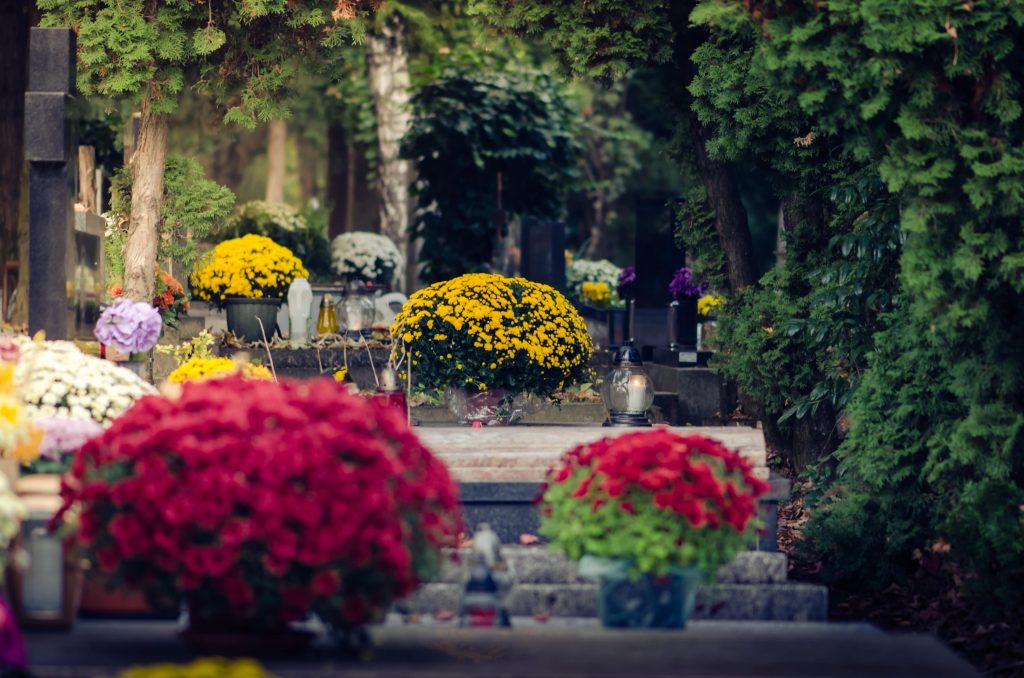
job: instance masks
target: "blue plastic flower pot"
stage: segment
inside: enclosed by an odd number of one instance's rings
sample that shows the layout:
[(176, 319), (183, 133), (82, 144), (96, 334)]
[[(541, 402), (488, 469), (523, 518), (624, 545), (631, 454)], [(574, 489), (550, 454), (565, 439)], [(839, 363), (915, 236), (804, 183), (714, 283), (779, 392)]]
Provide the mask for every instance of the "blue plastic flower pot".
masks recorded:
[(644, 574), (637, 579), (631, 579), (623, 567), (602, 574), (599, 579), (599, 612), (602, 623), (605, 627), (620, 628), (644, 628), (683, 629), (694, 608), (696, 592), (701, 580), (701, 571), (699, 567), (673, 568), (665, 575)]

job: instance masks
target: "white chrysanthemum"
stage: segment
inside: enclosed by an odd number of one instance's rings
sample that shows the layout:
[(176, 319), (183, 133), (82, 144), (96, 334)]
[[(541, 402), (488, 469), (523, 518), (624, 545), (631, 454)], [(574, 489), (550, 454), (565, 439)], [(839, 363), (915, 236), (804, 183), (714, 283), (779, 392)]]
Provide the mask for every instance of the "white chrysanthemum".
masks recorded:
[(368, 232), (352, 232), (339, 235), (331, 242), (332, 269), (340, 275), (356, 276), (368, 280), (376, 280), (385, 275), (390, 283), (396, 274), (401, 271), (404, 265), (404, 260), (394, 242), (386, 236)]
[(15, 379), (26, 404), (26, 411), (30, 417), (63, 415), (81, 418), (91, 418), (104, 426), (108, 425), (137, 399), (155, 391), (153, 387), (130, 371), (108, 361), (84, 354), (71, 342), (52, 341), (24, 345), (15, 372)]

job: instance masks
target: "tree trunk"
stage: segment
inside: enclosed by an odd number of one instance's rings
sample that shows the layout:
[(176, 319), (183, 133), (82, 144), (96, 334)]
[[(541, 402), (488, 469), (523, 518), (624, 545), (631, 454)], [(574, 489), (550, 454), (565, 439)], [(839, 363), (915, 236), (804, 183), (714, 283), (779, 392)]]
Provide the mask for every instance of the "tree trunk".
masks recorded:
[(267, 178), (265, 200), (271, 203), (284, 203), (284, 186), (286, 174), (287, 144), (287, 123), (281, 119), (275, 119), (268, 122), (267, 151)]
[[(18, 259), (19, 231), (19, 208), (21, 195), (24, 160), (23, 136), (24, 124), (24, 100), (27, 81), (27, 64), (28, 40), (30, 21), (29, 8), (33, 3), (1, 2), (0, 7), (0, 63), (5, 64), (4, 73), (0, 80), (0, 274), (6, 275), (5, 268), (6, 262)], [(21, 297), (26, 296), (22, 287)], [(27, 261), (24, 266), (27, 273)]]
[(153, 113), (150, 103), (150, 93), (147, 88), (142, 101), (142, 113), (137, 145), (131, 160), (132, 185), (130, 222), (124, 257), (124, 296), (137, 301), (150, 302), (154, 295), (154, 268), (156, 263), (161, 219), (161, 211), (164, 188), (164, 175), (168, 130), (168, 114)]
[(400, 143), (411, 125), (410, 94), (410, 79), (401, 17), (395, 12), (383, 21), (379, 30), (369, 33), (366, 38), (368, 78), (376, 109), (379, 155), (380, 203), (381, 232), (392, 239), (407, 260), (407, 278), (415, 268), (408, 255), (408, 227), (410, 211), (409, 185), (412, 172), (411, 162), (399, 157)]
[(746, 211), (742, 204), (732, 169), (728, 164), (710, 158), (705, 146), (711, 135), (710, 130), (698, 121), (696, 115), (691, 113), (691, 127), (697, 166), (703, 182), (708, 201), (714, 211), (715, 228), (720, 246), (726, 258), (728, 277), (731, 289), (735, 291), (756, 284), (758, 277)]
[(756, 284), (758, 278), (747, 214), (741, 201), (734, 174), (729, 164), (710, 158), (706, 146), (712, 132), (701, 124), (692, 109), (692, 101), (686, 88), (693, 79), (694, 69), (691, 57), (695, 49), (706, 37), (703, 31), (690, 25), (689, 18), (695, 2), (679, 0), (670, 4), (669, 17), (676, 34), (674, 45), (674, 56), (670, 78), (675, 81), (666, 83), (674, 93), (674, 104), (680, 114), (689, 118), (692, 144), (698, 171), (701, 176), (709, 205), (714, 212), (716, 233), (727, 262), (727, 270), (730, 286), (734, 291)]
[(300, 134), (295, 136), (296, 152), (298, 163), (298, 180), (300, 195), (300, 204), (304, 207), (309, 206), (317, 194), (316, 169), (316, 151), (310, 142)]
[(328, 237), (332, 239), (350, 229), (352, 208), (347, 188), (349, 181), (349, 170), (351, 163), (351, 147), (346, 130), (338, 121), (331, 121), (328, 126), (328, 139), (326, 195), (330, 211), (328, 226)]

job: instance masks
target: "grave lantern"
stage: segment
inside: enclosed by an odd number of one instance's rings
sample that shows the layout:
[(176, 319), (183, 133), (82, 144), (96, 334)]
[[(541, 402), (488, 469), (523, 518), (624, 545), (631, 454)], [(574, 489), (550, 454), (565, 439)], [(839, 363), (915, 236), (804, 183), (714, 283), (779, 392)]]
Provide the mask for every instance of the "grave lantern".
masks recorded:
[(627, 342), (618, 349), (613, 359), (613, 368), (606, 378), (602, 390), (603, 399), (609, 414), (604, 426), (650, 426), (647, 413), (654, 401), (654, 389), (651, 379), (644, 369), (638, 348)]

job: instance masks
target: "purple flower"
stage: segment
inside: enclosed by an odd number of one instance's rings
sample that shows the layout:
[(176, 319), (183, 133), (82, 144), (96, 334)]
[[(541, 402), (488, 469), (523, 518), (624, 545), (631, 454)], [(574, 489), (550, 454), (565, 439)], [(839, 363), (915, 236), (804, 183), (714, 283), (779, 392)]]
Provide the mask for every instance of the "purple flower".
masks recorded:
[(135, 302), (126, 298), (120, 298), (105, 310), (97, 321), (95, 335), (102, 343), (113, 346), (123, 353), (143, 353), (153, 348), (159, 338), (162, 326), (162, 319), (158, 310), (146, 302)]
[(633, 266), (629, 266), (622, 269), (619, 275), (617, 288), (620, 297), (624, 297), (630, 288), (635, 284), (637, 279), (636, 268)]
[(40, 457), (54, 461), (60, 461), (64, 455), (73, 454), (87, 441), (101, 434), (104, 429), (100, 424), (91, 419), (75, 418), (64, 416), (50, 416), (35, 419), (32, 423), (44, 431), (44, 437), (40, 449)]
[(684, 266), (676, 271), (669, 286), (669, 291), (674, 298), (695, 298), (700, 296), (708, 289), (709, 285), (708, 281), (703, 281), (698, 284), (694, 284), (692, 273), (689, 268)]

